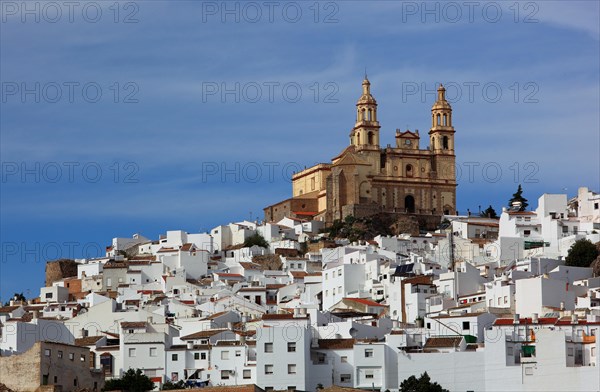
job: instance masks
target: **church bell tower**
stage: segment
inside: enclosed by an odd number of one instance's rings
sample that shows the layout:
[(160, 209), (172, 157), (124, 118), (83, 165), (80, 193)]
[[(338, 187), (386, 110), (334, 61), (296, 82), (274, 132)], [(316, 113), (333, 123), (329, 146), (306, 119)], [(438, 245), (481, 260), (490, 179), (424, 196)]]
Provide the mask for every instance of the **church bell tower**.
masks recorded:
[(356, 115), (356, 122), (350, 134), (350, 143), (358, 149), (379, 149), (379, 135), (380, 125), (377, 119), (377, 103), (370, 91), (370, 82), (366, 75), (362, 83), (362, 94), (356, 105), (357, 110)]

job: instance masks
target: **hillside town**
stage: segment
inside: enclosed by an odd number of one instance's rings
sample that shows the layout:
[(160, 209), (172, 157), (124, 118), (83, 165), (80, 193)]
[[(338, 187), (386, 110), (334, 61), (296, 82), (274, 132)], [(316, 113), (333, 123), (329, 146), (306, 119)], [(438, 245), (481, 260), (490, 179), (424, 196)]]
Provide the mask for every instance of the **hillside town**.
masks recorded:
[[(130, 238), (113, 238), (102, 258), (50, 261), (46, 267), (46, 284), (35, 298), (15, 298), (0, 308), (0, 372), (5, 388), (17, 391), (33, 390), (44, 385), (61, 386), (62, 391), (101, 389), (108, 380), (119, 378), (130, 369), (138, 369), (152, 381), (157, 391), (166, 385), (233, 390), (242, 385), (265, 391), (313, 391), (337, 387), (396, 392), (404, 379), (427, 372), (431, 379), (450, 391), (552, 391), (600, 390), (600, 366), (598, 358), (600, 327), (600, 260), (582, 267), (569, 258), (575, 243), (600, 243), (600, 195), (582, 186), (572, 199), (565, 194), (542, 194), (531, 211), (519, 200), (503, 208), (498, 218), (490, 214), (442, 215), (438, 230), (376, 235), (371, 239), (354, 238), (342, 229), (336, 235), (319, 220), (284, 217), (276, 221), (243, 221), (221, 225), (201, 234), (172, 229), (154, 240), (137, 233)], [(351, 225), (352, 216), (336, 223)]]

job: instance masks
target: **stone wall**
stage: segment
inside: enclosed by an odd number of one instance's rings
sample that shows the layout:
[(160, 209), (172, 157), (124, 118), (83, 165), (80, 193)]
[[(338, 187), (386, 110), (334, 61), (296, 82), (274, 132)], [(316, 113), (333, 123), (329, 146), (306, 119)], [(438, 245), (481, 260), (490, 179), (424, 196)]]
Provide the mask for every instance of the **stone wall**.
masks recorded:
[(105, 383), (101, 372), (89, 369), (89, 359), (90, 353), (89, 348), (49, 342), (37, 342), (29, 350), (22, 354), (5, 357), (0, 357), (0, 375), (2, 375), (2, 382), (9, 388), (17, 392), (34, 392), (41, 386), (53, 385), (65, 392), (75, 391), (83, 389), (100, 390)]

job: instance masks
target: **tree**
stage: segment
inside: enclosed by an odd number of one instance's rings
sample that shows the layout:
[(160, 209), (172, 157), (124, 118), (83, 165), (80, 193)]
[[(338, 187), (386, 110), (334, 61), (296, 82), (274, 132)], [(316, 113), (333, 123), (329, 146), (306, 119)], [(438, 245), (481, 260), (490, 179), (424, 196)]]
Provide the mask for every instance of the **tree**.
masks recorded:
[(525, 199), (522, 195), (523, 191), (521, 185), (519, 184), (517, 191), (509, 201), (509, 207), (512, 207), (514, 203), (520, 203), (520, 206), (519, 211), (525, 211), (527, 206), (528, 206), (527, 199)]
[(255, 233), (246, 239), (244, 243), (244, 247), (251, 247), (255, 245), (265, 248), (269, 248), (269, 244), (261, 234), (257, 233)]
[(185, 389), (186, 387), (186, 385), (184, 381), (182, 380), (179, 381), (175, 383), (171, 382), (173, 381), (168, 381), (164, 383), (161, 390), (172, 390)]
[(400, 392), (447, 392), (449, 391), (443, 388), (436, 382), (431, 382), (429, 375), (425, 371), (418, 379), (414, 375), (406, 379), (401, 383), (400, 388)]
[(590, 267), (591, 263), (595, 260), (598, 255), (598, 250), (596, 246), (590, 241), (586, 239), (580, 239), (573, 244), (569, 250), (567, 256), (565, 260), (565, 264), (569, 266), (584, 267)]
[(145, 375), (144, 375), (140, 369), (136, 369), (136, 370), (129, 368), (120, 379), (115, 379), (107, 380), (103, 389), (103, 391), (113, 391), (118, 390), (130, 392), (143, 392), (153, 390), (155, 386), (153, 382)]
[(480, 215), (482, 217), (486, 217), (496, 219), (498, 219), (497, 213), (496, 212), (492, 206), (490, 205), (487, 209), (481, 212)]
[(26, 303), (26, 298), (22, 292), (20, 293), (14, 293), (11, 299), (5, 303), (5, 306), (7, 306), (10, 304), (10, 300), (22, 301), (20, 302)]

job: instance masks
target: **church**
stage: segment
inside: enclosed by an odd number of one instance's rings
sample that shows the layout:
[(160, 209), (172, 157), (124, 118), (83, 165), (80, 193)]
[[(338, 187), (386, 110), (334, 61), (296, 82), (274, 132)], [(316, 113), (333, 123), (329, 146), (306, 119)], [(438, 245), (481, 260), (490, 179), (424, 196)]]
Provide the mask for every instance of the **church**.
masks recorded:
[(383, 212), (411, 216), (417, 219), (421, 226), (434, 226), (440, 223), (441, 214), (456, 214), (456, 186), (454, 140), (454, 129), (452, 119), (452, 109), (445, 97), (445, 88), (441, 84), (437, 90), (437, 98), (431, 110), (431, 127), (429, 133), (429, 146), (421, 148), (421, 137), (418, 130), (395, 131), (395, 145), (380, 146), (380, 124), (378, 120), (377, 102), (371, 93), (371, 85), (366, 75), (362, 85), (362, 93), (356, 105), (356, 121), (350, 132), (350, 144), (329, 163), (321, 163), (294, 174), (292, 178), (292, 197), (264, 209), (266, 222), (277, 221), (285, 217), (322, 220), (329, 224), (338, 219), (343, 219), (347, 216), (364, 217)]

